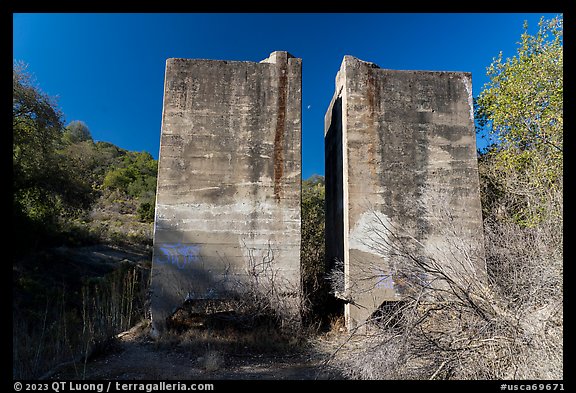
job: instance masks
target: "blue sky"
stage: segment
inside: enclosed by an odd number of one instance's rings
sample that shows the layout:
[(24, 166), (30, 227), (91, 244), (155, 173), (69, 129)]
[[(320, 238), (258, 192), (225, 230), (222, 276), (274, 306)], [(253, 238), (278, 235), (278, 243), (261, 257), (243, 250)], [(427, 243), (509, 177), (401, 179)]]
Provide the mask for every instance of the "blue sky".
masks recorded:
[[(13, 59), (24, 61), (44, 92), (55, 97), (67, 123), (73, 120), (82, 120), (88, 125), (95, 140), (107, 141), (129, 150), (148, 151), (157, 159), (159, 149), (165, 60), (172, 57), (251, 61), (260, 61), (276, 50), (285, 50), (303, 59), (302, 103), (303, 109), (303, 178), (324, 173), (323, 125), (324, 115), (334, 90), (334, 79), (344, 55), (351, 55), (389, 69), (464, 71), (472, 73), (474, 97), (478, 95), (486, 81), (486, 68), (501, 50), (506, 58), (515, 54), (524, 21), (528, 20), (530, 33), (536, 32), (540, 17), (553, 18), (555, 14), (520, 13), (420, 14), (357, 14), (99, 14), (13, 14)], [(485, 144), (478, 140), (479, 148)]]

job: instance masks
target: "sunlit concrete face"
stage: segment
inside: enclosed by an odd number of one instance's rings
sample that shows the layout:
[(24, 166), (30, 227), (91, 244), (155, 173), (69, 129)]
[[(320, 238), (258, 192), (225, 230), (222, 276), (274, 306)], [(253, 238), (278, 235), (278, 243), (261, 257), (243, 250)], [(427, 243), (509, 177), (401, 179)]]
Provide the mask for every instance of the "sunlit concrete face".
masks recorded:
[(403, 71), (381, 69), (375, 65), (346, 55), (336, 78), (336, 90), (325, 117), (327, 232), (326, 236), (327, 258), (344, 261), (345, 297), (351, 301), (345, 305), (347, 328), (352, 329), (361, 324), (384, 302), (403, 299), (402, 278), (396, 274), (404, 260), (395, 256), (388, 245), (392, 243), (390, 236), (399, 236), (415, 247), (409, 252), (433, 258), (449, 269), (467, 269), (467, 274), (480, 279), (485, 279), (485, 268), (479, 188), (473, 115), (471, 74), (458, 72)]
[(162, 126), (154, 232), (154, 250), (151, 285), (151, 310), (154, 328), (159, 332), (164, 328), (166, 319), (187, 299), (212, 299), (232, 296), (252, 274), (274, 275), (277, 285), (297, 302), (300, 284), (301, 127), (301, 60), (285, 52), (273, 52), (270, 57), (258, 63), (252, 62), (181, 59), (168, 59), (166, 65)]

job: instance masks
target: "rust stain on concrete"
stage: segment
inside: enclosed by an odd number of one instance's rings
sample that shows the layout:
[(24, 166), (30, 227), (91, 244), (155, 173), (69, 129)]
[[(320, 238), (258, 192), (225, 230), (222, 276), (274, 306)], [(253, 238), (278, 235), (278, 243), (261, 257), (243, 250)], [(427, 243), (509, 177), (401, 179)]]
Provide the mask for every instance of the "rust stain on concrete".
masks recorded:
[(274, 195), (276, 200), (279, 201), (281, 197), (282, 185), (282, 181), (284, 173), (284, 151), (285, 129), (286, 106), (287, 94), (287, 68), (285, 63), (278, 70), (279, 74), (278, 89), (278, 107), (274, 143)]
[(368, 163), (370, 171), (371, 179), (375, 180), (379, 178), (378, 160), (376, 154), (376, 146), (379, 142), (378, 133), (376, 127), (376, 120), (377, 106), (380, 100), (379, 97), (379, 87), (378, 82), (374, 75), (373, 68), (367, 68), (367, 81), (366, 79), (367, 86), (366, 91), (368, 107), (368, 120), (367, 125), (369, 133), (367, 139), (368, 159)]

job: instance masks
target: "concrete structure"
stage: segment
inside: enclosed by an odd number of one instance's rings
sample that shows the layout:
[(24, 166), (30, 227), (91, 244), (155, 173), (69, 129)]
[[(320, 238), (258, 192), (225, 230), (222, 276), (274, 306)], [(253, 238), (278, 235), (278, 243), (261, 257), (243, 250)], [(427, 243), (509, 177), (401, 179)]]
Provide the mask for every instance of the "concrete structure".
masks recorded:
[(168, 317), (187, 299), (213, 299), (231, 296), (256, 275), (273, 277), (278, 288), (297, 301), (300, 281), (301, 135), (301, 60), (285, 52), (275, 52), (259, 63), (250, 62), (177, 59), (167, 59), (166, 67), (161, 142), (159, 162), (151, 287), (152, 291), (151, 312), (155, 329), (162, 330)]
[(336, 78), (336, 90), (325, 118), (327, 229), (326, 242), (328, 258), (344, 261), (345, 296), (350, 302), (345, 307), (347, 326), (350, 330), (364, 321), (385, 302), (402, 299), (402, 281), (396, 274), (403, 260), (390, 249), (390, 244), (405, 239), (415, 254), (435, 258), (449, 269), (464, 270), (481, 281), (485, 275), (481, 211), (473, 115), (471, 77), (470, 73), (387, 70), (346, 55)]

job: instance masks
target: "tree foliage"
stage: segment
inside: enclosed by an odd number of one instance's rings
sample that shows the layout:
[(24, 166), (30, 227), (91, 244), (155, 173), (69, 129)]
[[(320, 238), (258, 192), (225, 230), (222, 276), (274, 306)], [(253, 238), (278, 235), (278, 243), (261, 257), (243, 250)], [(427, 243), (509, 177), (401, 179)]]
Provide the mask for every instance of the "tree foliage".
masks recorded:
[(301, 230), (302, 234), (302, 249), (303, 267), (312, 269), (319, 264), (322, 265), (324, 261), (324, 240), (325, 226), (324, 222), (325, 212), (325, 186), (323, 177), (317, 175), (302, 181), (302, 226)]
[(478, 123), (487, 129), (492, 139), (492, 144), (481, 160), (481, 174), (485, 180), (484, 205), (494, 208), (497, 204), (500, 212), (523, 225), (534, 226), (549, 212), (550, 190), (562, 188), (563, 152), (563, 19), (559, 17), (551, 20), (540, 20), (538, 33), (530, 35), (526, 24), (515, 56), (504, 60), (501, 52), (487, 69), (490, 80), (484, 87), (475, 103)]
[(82, 121), (75, 120), (69, 123), (64, 130), (62, 137), (63, 141), (68, 144), (71, 144), (88, 141), (93, 141), (90, 131), (86, 124)]
[(331, 313), (337, 313), (338, 306), (330, 294), (330, 287), (327, 276), (330, 269), (325, 258), (325, 179), (321, 176), (316, 175), (302, 181), (302, 210), (301, 233), (301, 269), (303, 288), (308, 304), (309, 315), (304, 315), (311, 321), (318, 321), (327, 323)]
[(61, 142), (63, 122), (62, 115), (53, 99), (41, 91), (34, 83), (31, 76), (27, 72), (24, 64), (15, 64), (13, 71), (13, 172), (14, 176), (13, 187), (13, 202), (14, 216), (17, 226), (26, 222), (42, 226), (54, 226), (59, 215), (72, 212), (86, 206), (86, 200), (83, 196), (86, 190), (82, 182), (78, 182), (73, 171), (66, 165), (66, 159), (59, 150)]

